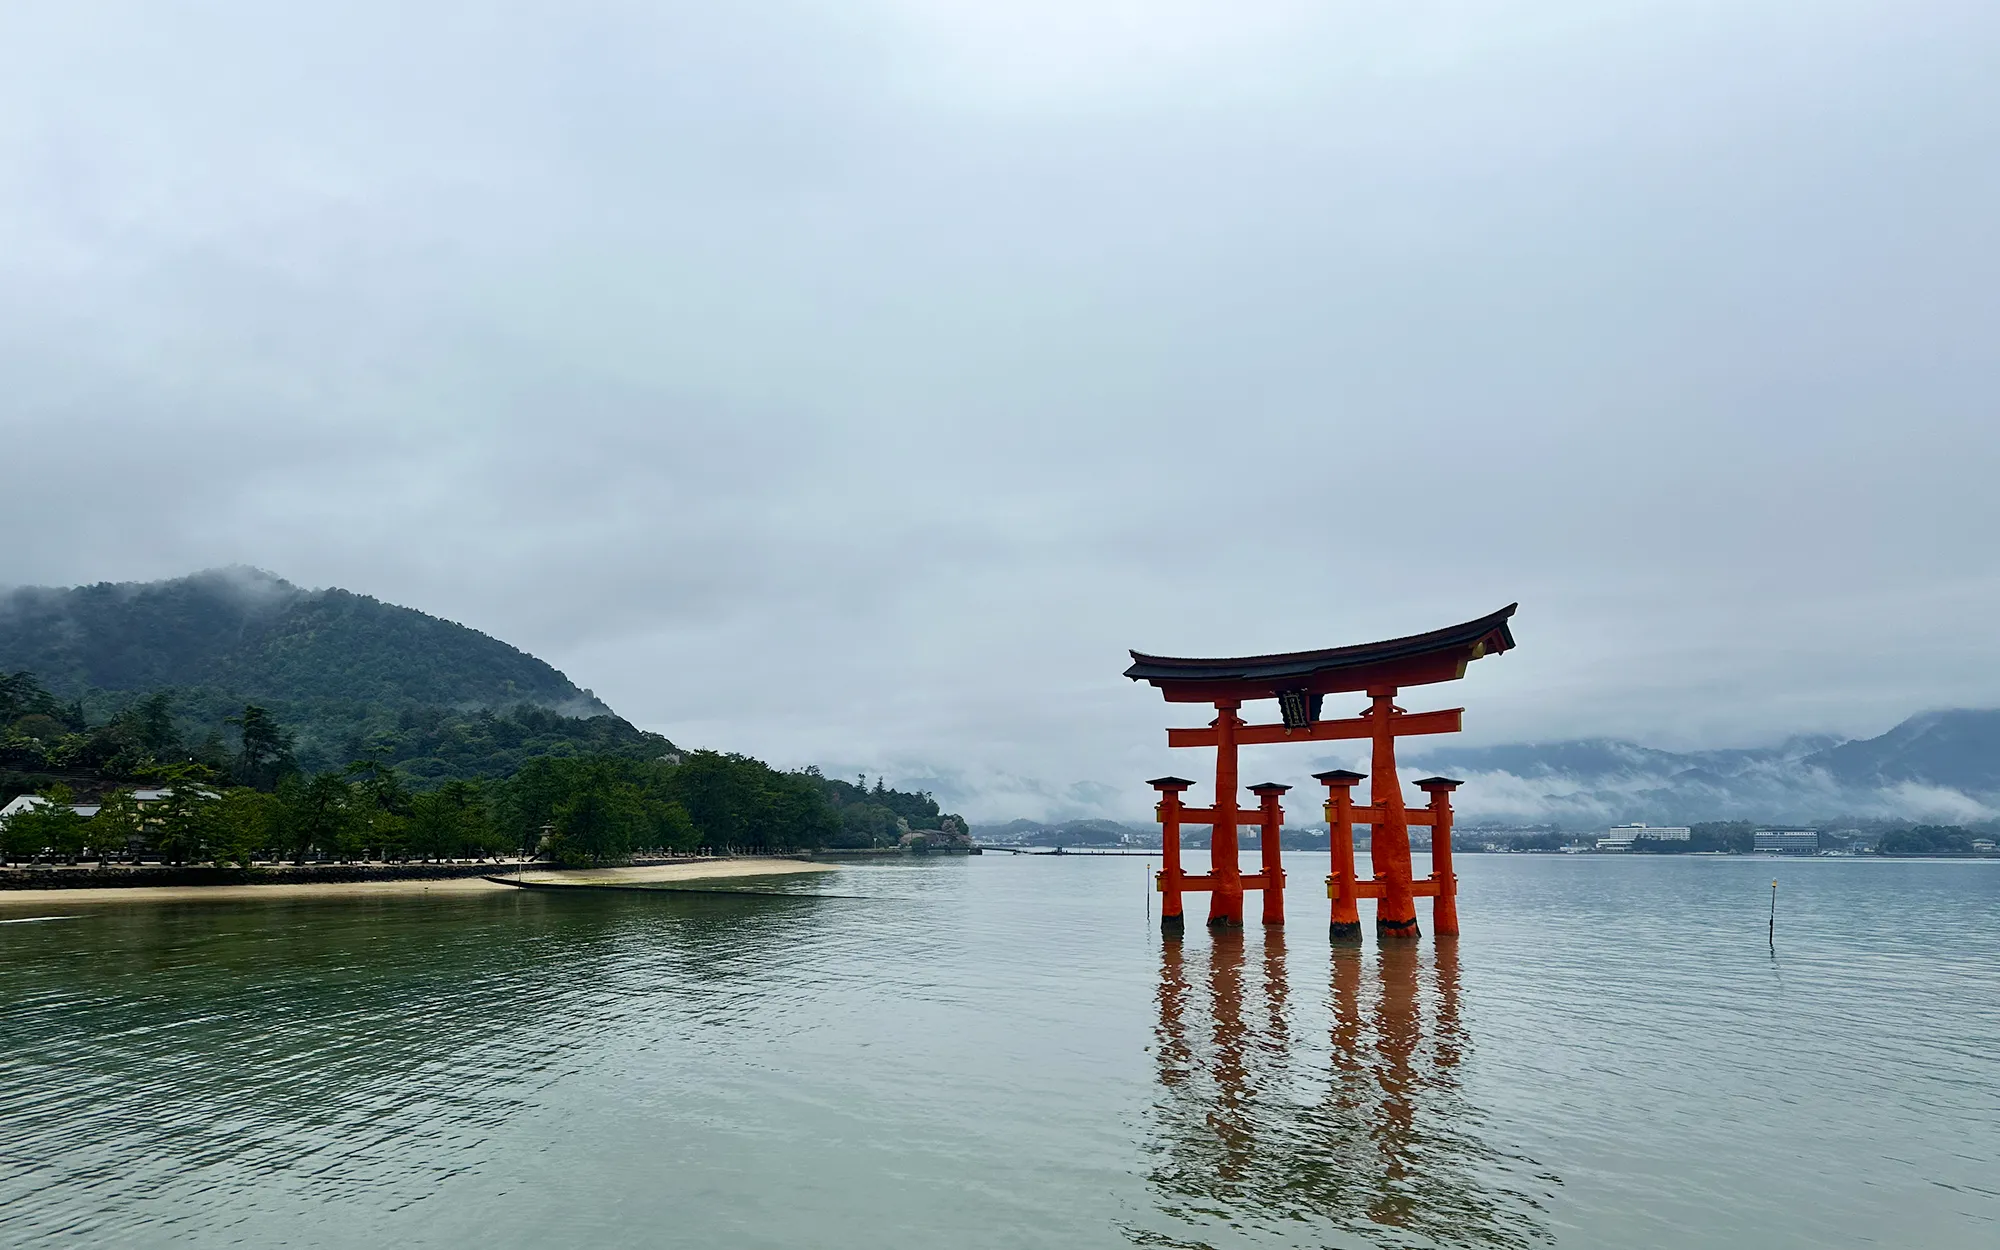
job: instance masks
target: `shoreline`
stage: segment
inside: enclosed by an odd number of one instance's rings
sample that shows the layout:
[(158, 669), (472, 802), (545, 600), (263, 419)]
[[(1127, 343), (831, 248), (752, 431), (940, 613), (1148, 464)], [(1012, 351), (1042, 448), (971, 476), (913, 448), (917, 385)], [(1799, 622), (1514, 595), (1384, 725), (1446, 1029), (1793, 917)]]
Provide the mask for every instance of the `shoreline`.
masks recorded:
[[(430, 894), (459, 896), (519, 891), (517, 886), (487, 879), (486, 875), (513, 876), (506, 865), (487, 864), (471, 875), (366, 879), (342, 881), (273, 881), (252, 883), (53, 887), (0, 889), (0, 912), (73, 904), (356, 898)], [(738, 879), (834, 871), (837, 866), (783, 858), (701, 859), (667, 864), (592, 869), (531, 869), (522, 874), (529, 883), (586, 889), (594, 885), (627, 886), (692, 881)]]

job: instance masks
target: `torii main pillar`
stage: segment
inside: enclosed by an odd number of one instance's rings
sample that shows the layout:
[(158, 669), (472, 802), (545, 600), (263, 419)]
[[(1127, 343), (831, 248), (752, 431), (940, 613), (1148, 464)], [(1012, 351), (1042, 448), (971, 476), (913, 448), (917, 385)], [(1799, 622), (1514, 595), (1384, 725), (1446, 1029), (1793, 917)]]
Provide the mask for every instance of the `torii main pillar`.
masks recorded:
[[(1155, 779), (1163, 840), (1163, 868), (1156, 885), (1163, 896), (1162, 931), (1172, 936), (1184, 930), (1183, 894), (1208, 891), (1211, 928), (1241, 928), (1245, 891), (1263, 891), (1263, 924), (1284, 924), (1284, 873), (1279, 849), (1284, 785), (1265, 783), (1251, 788), (1260, 802), (1255, 810), (1239, 809), (1238, 750), (1241, 745), (1367, 739), (1371, 745), (1370, 775), (1337, 770), (1314, 775), (1328, 787), (1326, 810), (1334, 857), (1326, 888), (1332, 904), (1330, 934), (1336, 942), (1360, 937), (1359, 899), (1375, 899), (1377, 940), (1396, 941), (1420, 937), (1415, 899), (1433, 897), (1433, 928), (1441, 936), (1458, 932), (1450, 842), (1454, 780), (1435, 776), (1416, 783), (1431, 796), (1425, 808), (1408, 808), (1396, 768), (1395, 739), (1400, 736), (1455, 732), (1461, 728), (1463, 708), (1411, 714), (1394, 705), (1399, 688), (1460, 679), (1471, 661), (1515, 646), (1508, 624), (1517, 604), (1485, 617), (1422, 635), (1320, 651), (1221, 659), (1171, 658), (1134, 653), (1127, 677), (1152, 683), (1171, 702), (1208, 703), (1217, 711), (1208, 727), (1168, 730), (1169, 747), (1213, 747), (1216, 751), (1214, 804), (1206, 808), (1187, 807), (1181, 796), (1196, 783), (1175, 776)], [(1212, 829), (1210, 872), (1190, 875), (1181, 866), (1181, 827), (1206, 824)], [(1414, 880), (1409, 834), (1412, 823), (1432, 828), (1433, 872), (1427, 880)], [(1320, 719), (1323, 698), (1341, 692), (1365, 693), (1370, 704), (1359, 716), (1339, 720)], [(1252, 824), (1261, 831), (1261, 870), (1245, 875), (1240, 868), (1237, 829)], [(1281, 722), (1250, 725), (1237, 714), (1244, 702), (1276, 698)], [(1371, 878), (1358, 878), (1351, 832), (1357, 823), (1370, 826)], [(1371, 783), (1366, 806), (1353, 803), (1351, 788), (1364, 778)]]

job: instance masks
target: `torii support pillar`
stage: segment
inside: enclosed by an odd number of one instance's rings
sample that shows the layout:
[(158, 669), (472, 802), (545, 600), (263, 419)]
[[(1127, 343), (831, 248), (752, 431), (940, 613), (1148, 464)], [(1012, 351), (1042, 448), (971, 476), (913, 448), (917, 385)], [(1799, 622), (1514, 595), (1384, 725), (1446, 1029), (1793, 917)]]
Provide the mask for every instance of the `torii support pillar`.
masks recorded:
[(1181, 862), (1180, 827), (1182, 806), (1181, 793), (1193, 784), (1190, 780), (1170, 776), (1156, 779), (1148, 783), (1160, 792), (1160, 800), (1156, 807), (1156, 814), (1162, 825), (1163, 870), (1156, 876), (1156, 888), (1162, 895), (1161, 927), (1163, 935), (1178, 937), (1184, 933), (1183, 897), (1184, 875)]
[(1324, 811), (1329, 826), (1332, 869), (1327, 882), (1329, 898), (1333, 901), (1329, 936), (1336, 942), (1360, 942), (1362, 934), (1358, 910), (1358, 889), (1353, 841), (1352, 787), (1366, 775), (1341, 769), (1313, 775), (1327, 786), (1328, 796)]
[(1211, 846), (1209, 928), (1240, 929), (1243, 925), (1243, 890), (1237, 832), (1238, 763), (1237, 730), (1243, 723), (1235, 713), (1240, 704), (1232, 699), (1215, 702), (1217, 747)]
[(1455, 901), (1456, 881), (1453, 865), (1451, 839), (1453, 814), (1450, 795), (1462, 782), (1435, 775), (1415, 783), (1430, 796), (1429, 808), (1432, 820), (1432, 879), (1436, 888), (1433, 916), (1434, 933), (1439, 937), (1456, 937), (1460, 933)]
[(1282, 926), (1284, 922), (1284, 873), (1281, 857), (1281, 836), (1283, 815), (1279, 798), (1292, 787), (1275, 783), (1263, 783), (1250, 787), (1259, 797), (1261, 822), (1260, 840), (1263, 899), (1262, 923), (1266, 926)]
[(1378, 940), (1413, 940), (1420, 937), (1414, 899), (1407, 815), (1396, 769), (1394, 745), (1395, 687), (1377, 687), (1369, 689), (1373, 771), (1370, 781), (1371, 835), (1371, 861), (1374, 878), (1382, 884), (1376, 914)]

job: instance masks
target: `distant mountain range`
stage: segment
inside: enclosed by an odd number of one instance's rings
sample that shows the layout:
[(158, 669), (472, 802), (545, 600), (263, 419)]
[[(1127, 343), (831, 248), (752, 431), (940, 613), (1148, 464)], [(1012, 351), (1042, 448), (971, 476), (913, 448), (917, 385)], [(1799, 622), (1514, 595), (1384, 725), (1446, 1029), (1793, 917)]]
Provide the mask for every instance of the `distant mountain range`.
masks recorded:
[[(1556, 825), (1577, 831), (1621, 823), (1675, 824), (1729, 820), (1820, 825), (1847, 820), (1964, 824), (2000, 818), (2000, 710), (1929, 711), (1909, 718), (1881, 736), (1851, 741), (1831, 736), (1797, 736), (1770, 747), (1675, 752), (1606, 737), (1485, 747), (1405, 745), (1402, 774), (1406, 782), (1435, 771), (1464, 780), (1456, 802), (1463, 824)], [(1143, 788), (1082, 784), (1035, 793), (1015, 779), (993, 796), (980, 795), (949, 774), (927, 784), (962, 805), (1044, 811), (1044, 818), (975, 825), (974, 834), (991, 841), (1062, 845), (1114, 844), (1123, 835), (1157, 836), (1157, 827), (1143, 814), (1153, 795)], [(1320, 824), (1318, 799), (1302, 789), (1290, 794), (1288, 828), (1299, 829)], [(1367, 768), (1364, 745), (1347, 755), (1300, 760), (1299, 775), (1333, 767)]]
[(1732, 819), (1822, 821), (1842, 817), (1980, 820), (2000, 813), (2000, 710), (1931, 711), (1911, 717), (1879, 737), (1849, 741), (1824, 736), (1796, 737), (1768, 748), (1673, 752), (1607, 738), (1475, 748), (1441, 746), (1410, 753), (1411, 764), (1463, 778), (1462, 805), (1468, 819), (1576, 822), (1677, 822)]

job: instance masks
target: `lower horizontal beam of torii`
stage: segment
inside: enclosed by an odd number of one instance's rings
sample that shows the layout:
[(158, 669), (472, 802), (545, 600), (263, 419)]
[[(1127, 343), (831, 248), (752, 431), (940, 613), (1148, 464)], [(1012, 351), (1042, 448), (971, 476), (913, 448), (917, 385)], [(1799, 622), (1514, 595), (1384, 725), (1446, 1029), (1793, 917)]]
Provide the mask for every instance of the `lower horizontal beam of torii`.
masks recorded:
[[(1184, 827), (1212, 827), (1219, 817), (1213, 808), (1197, 808), (1181, 807), (1177, 809), (1178, 823)], [(1376, 806), (1349, 804), (1350, 822), (1358, 826), (1371, 826), (1386, 823), (1392, 818)], [(1425, 808), (1406, 808), (1400, 818), (1402, 823), (1409, 826), (1428, 826), (1434, 824), (1434, 813)], [(1257, 828), (1261, 823), (1262, 814), (1254, 810), (1238, 809), (1233, 824), (1239, 827)]]
[[(1220, 879), (1214, 873), (1198, 874), (1181, 873), (1178, 877), (1178, 889), (1184, 892), (1194, 893), (1214, 891)], [(1232, 888), (1247, 892), (1272, 888), (1273, 877), (1264, 872), (1250, 874), (1242, 874), (1229, 884)], [(1275, 876), (1277, 890), (1283, 891), (1284, 873), (1280, 869)], [(1163, 892), (1165, 888), (1158, 873), (1155, 877), (1155, 890)]]

